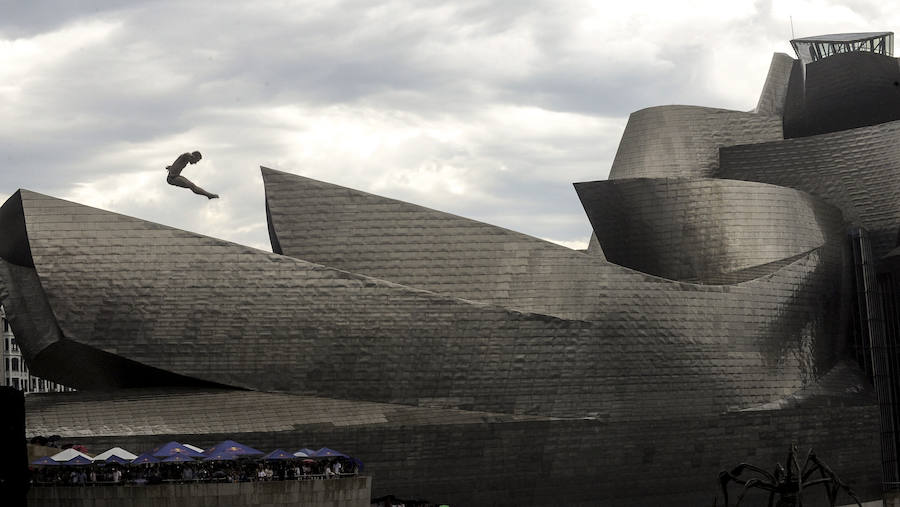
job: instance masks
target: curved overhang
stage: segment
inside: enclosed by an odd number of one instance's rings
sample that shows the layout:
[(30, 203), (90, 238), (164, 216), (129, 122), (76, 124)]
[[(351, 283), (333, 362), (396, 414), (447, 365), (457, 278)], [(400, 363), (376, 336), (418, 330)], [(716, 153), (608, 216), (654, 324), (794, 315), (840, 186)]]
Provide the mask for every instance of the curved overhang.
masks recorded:
[(767, 276), (809, 252), (830, 245), (825, 254), (840, 257), (843, 222), (841, 210), (798, 190), (753, 182), (702, 178), (636, 178), (576, 183), (575, 188), (606, 256), (610, 262), (669, 279), (702, 283), (743, 282), (750, 276)]

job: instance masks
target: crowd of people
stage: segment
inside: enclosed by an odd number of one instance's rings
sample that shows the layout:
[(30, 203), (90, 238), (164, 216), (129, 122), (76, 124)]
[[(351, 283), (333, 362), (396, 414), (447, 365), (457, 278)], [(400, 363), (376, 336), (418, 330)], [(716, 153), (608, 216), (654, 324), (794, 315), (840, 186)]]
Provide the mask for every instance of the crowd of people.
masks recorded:
[(32, 484), (36, 486), (76, 486), (133, 484), (138, 485), (167, 483), (272, 481), (339, 478), (358, 475), (359, 469), (357, 464), (343, 458), (334, 458), (326, 460), (295, 460), (259, 461), (252, 459), (238, 459), (226, 461), (199, 461), (183, 463), (157, 463), (137, 465), (103, 464), (34, 467), (32, 471)]

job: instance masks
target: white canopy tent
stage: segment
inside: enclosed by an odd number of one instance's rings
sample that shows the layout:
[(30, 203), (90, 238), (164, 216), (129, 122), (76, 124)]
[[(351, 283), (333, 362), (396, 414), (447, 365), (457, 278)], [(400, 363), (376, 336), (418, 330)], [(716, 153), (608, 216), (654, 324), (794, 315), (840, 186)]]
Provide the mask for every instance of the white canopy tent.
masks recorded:
[(92, 458), (96, 461), (107, 460), (112, 456), (116, 456), (123, 459), (130, 461), (138, 456), (126, 450), (119, 447), (114, 447)]
[(70, 448), (62, 451), (50, 457), (55, 461), (60, 462), (66, 462), (76, 457), (80, 456), (92, 461), (95, 459), (91, 457), (72, 448)]

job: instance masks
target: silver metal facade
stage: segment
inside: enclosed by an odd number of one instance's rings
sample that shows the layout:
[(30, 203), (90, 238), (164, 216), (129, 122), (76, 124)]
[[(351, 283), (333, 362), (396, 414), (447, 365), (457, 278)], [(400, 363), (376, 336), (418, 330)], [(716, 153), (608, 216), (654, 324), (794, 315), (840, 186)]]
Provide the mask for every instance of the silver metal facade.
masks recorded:
[[(555, 259), (531, 258), (530, 271), (539, 274), (518, 280), (523, 302), (533, 303), (529, 311), (508, 309), (497, 299), (473, 301), (422, 287), (412, 287), (261, 251), (20, 190), (34, 268), (29, 277), (9, 274), (29, 269), (7, 263), (5, 304), (14, 329), (21, 321), (50, 320), (57, 334), (38, 334), (33, 342), (23, 331), (23, 351), (34, 371), (84, 389), (93, 386), (99, 368), (109, 355), (204, 382), (261, 390), (300, 390), (322, 396), (417, 405), (425, 401), (469, 409), (563, 417), (614, 417), (622, 419), (664, 417), (668, 411), (707, 413), (767, 403), (806, 386), (832, 367), (840, 334), (841, 281), (827, 249), (813, 251), (764, 278), (726, 287), (688, 284), (643, 274), (573, 251), (580, 263), (549, 270)], [(99, 353), (76, 370), (58, 368), (57, 346), (71, 354), (77, 344)], [(39, 285), (46, 299), (39, 318), (29, 315), (34, 285)], [(649, 371), (644, 367), (648, 357), (666, 358)], [(542, 304), (561, 315), (536, 312)], [(562, 280), (546, 288), (543, 280), (553, 277)], [(443, 259), (449, 271), (457, 263)]]
[(881, 495), (877, 395), (848, 352), (854, 298), (853, 260), (844, 231), (850, 223), (870, 227), (875, 253), (896, 233), (894, 146), (857, 140), (891, 138), (896, 126), (886, 125), (784, 141), (778, 107), (786, 63), (775, 57), (759, 114), (686, 106), (668, 106), (637, 111), (629, 119), (609, 181), (575, 185), (596, 234), (588, 252), (575, 251), (499, 227), (263, 167), (269, 228), (274, 254), (21, 190), (0, 210), (0, 297), (33, 371), (91, 391), (30, 399), (27, 431), (34, 435), (63, 427), (86, 443), (137, 446), (171, 435), (204, 444), (228, 436), (259, 446), (328, 445), (363, 458), (375, 478), (373, 491), (468, 505), (708, 505), (719, 469), (743, 461), (768, 463), (780, 460), (792, 439), (814, 448), (866, 500)]

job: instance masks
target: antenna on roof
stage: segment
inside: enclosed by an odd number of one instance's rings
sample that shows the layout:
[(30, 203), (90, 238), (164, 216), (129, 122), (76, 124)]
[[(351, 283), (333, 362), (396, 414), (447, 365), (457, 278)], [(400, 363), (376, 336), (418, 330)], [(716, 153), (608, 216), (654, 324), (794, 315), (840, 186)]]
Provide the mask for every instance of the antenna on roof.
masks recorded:
[(794, 29), (792, 20), (792, 16), (789, 16), (791, 29), (791, 39), (795, 39)]

